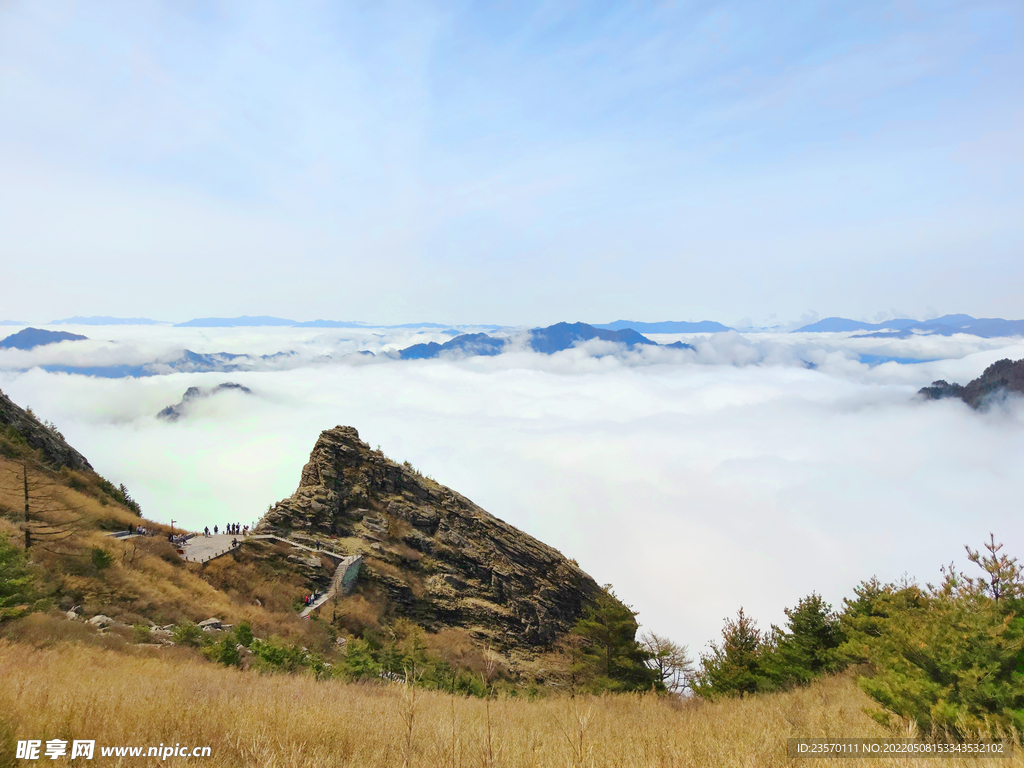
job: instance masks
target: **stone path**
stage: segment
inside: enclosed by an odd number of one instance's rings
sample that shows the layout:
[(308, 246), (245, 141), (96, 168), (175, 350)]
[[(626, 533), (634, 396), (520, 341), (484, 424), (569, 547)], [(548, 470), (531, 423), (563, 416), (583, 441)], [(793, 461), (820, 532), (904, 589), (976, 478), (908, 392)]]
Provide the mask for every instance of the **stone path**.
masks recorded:
[(343, 560), (348, 556), (343, 554), (329, 550), (312, 547), (281, 536), (264, 534), (247, 536), (222, 534), (212, 535), (208, 537), (197, 535), (189, 539), (184, 547), (179, 547), (179, 552), (184, 549), (183, 557), (186, 561), (202, 563), (206, 562), (229, 552), (238, 547), (232, 547), (231, 542), (236, 539), (239, 545), (245, 541), (258, 540), (274, 540), (284, 542), (295, 548), (304, 550), (316, 554), (321, 554), (329, 556), (339, 561)]
[(189, 562), (204, 563), (235, 549), (231, 544), (233, 539), (237, 539), (239, 543), (243, 542), (243, 537), (224, 534), (206, 536), (198, 535), (189, 539), (183, 547), (179, 547), (179, 553), (184, 550), (183, 558)]
[[(245, 537), (232, 535), (220, 534), (207, 537), (200, 535), (190, 538), (178, 551), (187, 562), (204, 563), (232, 551), (246, 541), (259, 540), (274, 540), (286, 543), (292, 547), (316, 554), (328, 556), (339, 560), (328, 590), (311, 605), (304, 608), (299, 616), (306, 618), (340, 591), (345, 592), (357, 574), (362, 562), (362, 555), (347, 556), (331, 550), (319, 549), (273, 534), (250, 535)], [(238, 541), (233, 547), (231, 541)]]

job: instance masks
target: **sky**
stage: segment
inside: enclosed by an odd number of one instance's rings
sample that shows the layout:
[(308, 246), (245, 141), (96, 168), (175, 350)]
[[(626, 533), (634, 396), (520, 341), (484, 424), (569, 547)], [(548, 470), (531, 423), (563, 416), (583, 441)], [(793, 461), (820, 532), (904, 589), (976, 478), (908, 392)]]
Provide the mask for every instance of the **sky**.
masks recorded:
[[(244, 315), (398, 323), (545, 325), (561, 321), (716, 320), (735, 327), (784, 325), (833, 315), (870, 320), (947, 314), (1024, 319), (1024, 6), (1017, 0), (957, 2), (434, 2), (0, 2), (0, 318), (41, 324), (72, 316), (146, 317), (168, 321)], [(857, 340), (842, 334), (731, 333), (692, 337), (695, 351), (629, 351), (594, 342), (548, 357), (519, 349), (497, 357), (401, 362), (346, 353), (395, 349), (447, 335), (411, 330), (231, 329), (68, 326), (91, 338), (27, 351), (0, 350), (0, 388), (58, 426), (104, 475), (127, 485), (153, 518), (195, 526), (251, 521), (293, 489), (319, 431), (341, 423), (566, 554), (640, 611), (641, 623), (700, 650), (741, 605), (765, 628), (813, 589), (837, 605), (863, 577), (931, 579), (994, 531), (1018, 557), (1023, 412), (1018, 400), (979, 414), (956, 402), (918, 403), (913, 393), (936, 378), (967, 383), (998, 358), (1024, 358), (1021, 340), (955, 337)], [(179, 374), (112, 380), (44, 372), (42, 364), (109, 365), (173, 360), (185, 348), (199, 352), (298, 353), (285, 366), (238, 374)], [(255, 394), (218, 396), (175, 425), (154, 418), (192, 385), (213, 385), (238, 380)], [(928, 361), (864, 366), (861, 352)]]
[[(406, 461), (509, 523), (559, 550), (636, 609), (643, 626), (688, 645), (695, 656), (717, 639), (724, 620), (742, 606), (764, 628), (785, 622), (784, 610), (815, 590), (837, 609), (863, 579), (940, 581), (939, 567), (950, 562), (970, 573), (964, 546), (978, 548), (992, 532), (1012, 556), (1024, 557), (1019, 501), (1024, 479), (1024, 397), (976, 413), (960, 401), (918, 401), (914, 393), (937, 378), (966, 384), (997, 359), (1024, 359), (1024, 340), (918, 336), (904, 339), (855, 339), (846, 334), (655, 335), (661, 343), (685, 338), (694, 351), (642, 348), (632, 351), (604, 342), (592, 342), (549, 356), (518, 349), (498, 356), (405, 361), (346, 353), (363, 349), (380, 352), (435, 337), (406, 329), (69, 327), (93, 338), (22, 351), (0, 349), (0, 390), (55, 425), (104, 477), (127, 485), (148, 518), (192, 529), (256, 521), (271, 504), (292, 494), (319, 433), (338, 424), (356, 426), (363, 440), (398, 462)], [(236, 373), (176, 373), (143, 378), (106, 379), (42, 371), (42, 364), (113, 364), (172, 358), (183, 350), (261, 354), (295, 350), (290, 368)], [(201, 401), (180, 420), (171, 424), (155, 416), (192, 386), (211, 387), (229, 381), (245, 384), (253, 395), (229, 392)], [(861, 353), (926, 361), (868, 366), (857, 361)]]
[(7, 290), (0, 301), (0, 318), (42, 323), (75, 314), (181, 319), (262, 314), (308, 319), (537, 325), (566, 321), (714, 319), (730, 325), (783, 323), (812, 313), (868, 319), (958, 313), (1024, 318), (1024, 91), (1023, 6), (1015, 0), (956, 2), (595, 2), (401, 3), (128, 2), (99, 4), (3, 0), (0, 9), (0, 249)]

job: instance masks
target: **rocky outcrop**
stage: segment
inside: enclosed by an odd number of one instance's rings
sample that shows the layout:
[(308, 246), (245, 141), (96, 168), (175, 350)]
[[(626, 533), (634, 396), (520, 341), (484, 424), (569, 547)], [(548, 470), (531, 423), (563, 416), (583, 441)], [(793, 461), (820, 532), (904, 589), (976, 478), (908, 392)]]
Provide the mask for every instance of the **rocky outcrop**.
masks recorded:
[(394, 611), (434, 630), (449, 626), (463, 627), (497, 647), (546, 646), (568, 630), (600, 589), (594, 580), (556, 550), (496, 518), (456, 492), (420, 475), (410, 465), (393, 462), (361, 441), (355, 428), (341, 426), (322, 432), (302, 473), (299, 487), (293, 495), (271, 507), (256, 529), (260, 533), (310, 532), (344, 539), (365, 558), (359, 589), (368, 584), (385, 592)]
[(13, 429), (32, 448), (40, 451), (45, 461), (55, 468), (68, 467), (81, 470), (92, 470), (91, 466), (84, 456), (70, 446), (56, 430), (44, 424), (32, 414), (12, 402), (4, 393), (0, 390), (0, 429)]
[(950, 384), (943, 380), (936, 381), (918, 391), (918, 395), (926, 399), (959, 398), (975, 409), (983, 409), (993, 402), (1010, 394), (1019, 394), (1024, 392), (1024, 359), (1016, 361), (1004, 359), (994, 363), (984, 370), (982, 375), (965, 386), (956, 383)]
[(157, 413), (157, 417), (169, 421), (176, 421), (186, 415), (191, 405), (201, 399), (207, 398), (226, 391), (234, 391), (246, 394), (252, 394), (251, 390), (243, 385), (231, 382), (226, 382), (212, 388), (190, 387), (186, 390), (180, 402), (174, 405), (169, 405)]

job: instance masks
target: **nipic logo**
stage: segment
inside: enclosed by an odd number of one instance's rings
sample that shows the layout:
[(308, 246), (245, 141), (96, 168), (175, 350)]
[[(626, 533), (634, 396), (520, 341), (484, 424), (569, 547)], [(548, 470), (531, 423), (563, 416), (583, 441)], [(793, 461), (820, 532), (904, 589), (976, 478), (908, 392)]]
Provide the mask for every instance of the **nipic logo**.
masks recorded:
[[(45, 740), (21, 740), (17, 741), (16, 758), (22, 760), (56, 759), (67, 756), (71, 760), (80, 759), (93, 760), (96, 746), (95, 740), (73, 740), (70, 745), (70, 755), (68, 752), (69, 742), (61, 739)], [(183, 746), (179, 743), (167, 746), (162, 743), (158, 746), (100, 746), (101, 757), (155, 757), (162, 760), (172, 757), (210, 757), (212, 750), (210, 746), (198, 747)]]
[[(16, 755), (17, 759), (35, 760), (40, 759), (40, 749), (44, 758), (55, 760), (60, 757), (68, 756), (68, 740), (53, 739), (45, 742), (45, 750), (42, 740), (21, 740), (17, 741)], [(71, 744), (70, 759), (83, 758), (89, 760), (93, 759), (95, 747), (95, 740), (73, 740)]]

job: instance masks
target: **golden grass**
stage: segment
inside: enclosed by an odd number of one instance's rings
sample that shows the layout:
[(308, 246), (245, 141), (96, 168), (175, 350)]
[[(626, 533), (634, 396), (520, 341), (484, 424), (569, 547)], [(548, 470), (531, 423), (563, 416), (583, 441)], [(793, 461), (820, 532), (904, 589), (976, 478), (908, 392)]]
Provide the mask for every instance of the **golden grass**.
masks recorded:
[[(554, 697), (533, 701), (511, 698), (485, 701), (390, 685), (363, 685), (284, 675), (260, 676), (155, 651), (145, 655), (127, 655), (71, 642), (46, 650), (0, 640), (0, 765), (16, 764), (9, 754), (14, 739), (89, 738), (101, 745), (189, 744), (213, 747), (211, 758), (189, 761), (211, 766), (418, 767), (489, 766), (499, 768), (722, 766), (789, 766), (784, 753), (788, 736), (884, 737), (882, 730), (861, 711), (871, 702), (845, 677), (826, 679), (800, 691), (715, 703), (681, 702), (654, 696)], [(967, 761), (882, 759), (870, 761), (872, 767), (966, 765)], [(813, 760), (810, 766), (865, 765), (861, 760)], [(1020, 757), (991, 764), (1021, 766)], [(136, 758), (131, 765), (160, 764)]]

